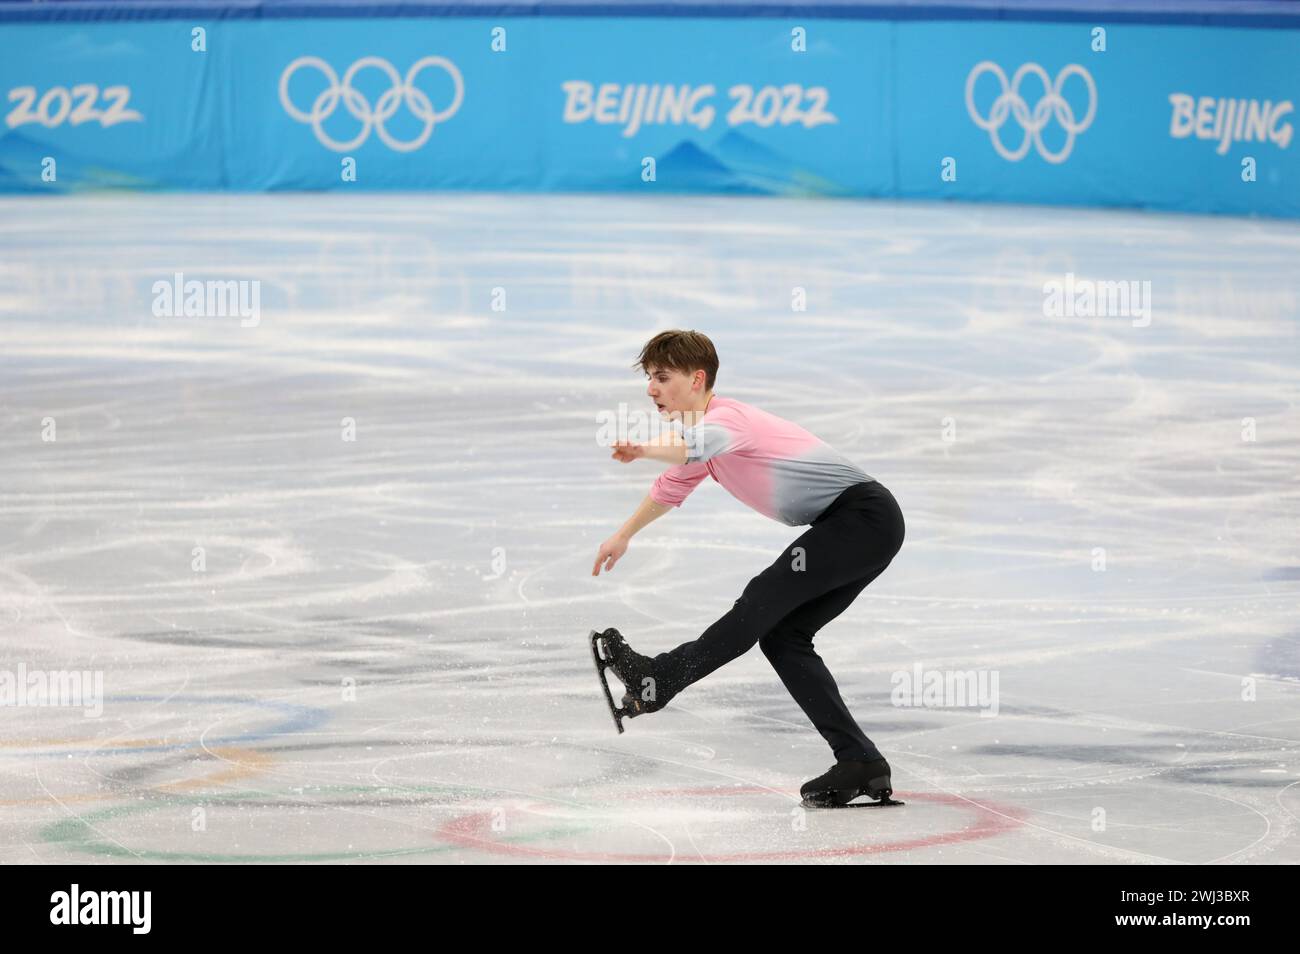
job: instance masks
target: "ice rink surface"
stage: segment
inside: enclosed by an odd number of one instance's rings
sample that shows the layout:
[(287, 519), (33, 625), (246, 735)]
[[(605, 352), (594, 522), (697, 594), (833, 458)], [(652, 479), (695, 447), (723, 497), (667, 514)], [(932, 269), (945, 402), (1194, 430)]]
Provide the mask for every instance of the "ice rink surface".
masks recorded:
[[(17, 704), (0, 710), (0, 862), (210, 861), (399, 862), (1300, 863), (1300, 410), (1300, 228), (1290, 223), (1065, 209), (676, 196), (306, 196), (151, 196), (0, 199), (0, 671), (34, 673), (99, 673), (103, 708)], [(616, 625), (640, 651), (659, 652), (699, 635), (799, 533), (743, 507), (711, 480), (637, 538), (612, 574), (590, 575), (597, 548), (635, 510), (661, 465), (615, 463), (597, 443), (599, 413), (652, 411), (632, 362), (645, 339), (672, 326), (708, 332), (722, 355), (717, 391), (801, 422), (894, 491), (907, 519), (907, 540), (895, 563), (816, 641), (857, 718), (891, 761), (902, 808), (802, 812), (796, 790), (833, 759), (756, 648), (617, 736), (596, 683), (586, 633)], [(1045, 317), (1044, 283), (1076, 279), (1150, 281), (1150, 316)], [(182, 280), (260, 281), (256, 317), (156, 316), (153, 285)], [(903, 705), (893, 689), (916, 672), (996, 677), (995, 705)]]

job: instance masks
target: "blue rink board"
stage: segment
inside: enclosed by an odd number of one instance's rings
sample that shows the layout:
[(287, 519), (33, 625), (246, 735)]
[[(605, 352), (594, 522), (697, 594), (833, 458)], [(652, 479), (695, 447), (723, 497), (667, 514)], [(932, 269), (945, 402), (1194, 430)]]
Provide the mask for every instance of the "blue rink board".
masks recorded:
[[(46, 3), (66, 17), (0, 27), (0, 86), (7, 96), (0, 136), (0, 191), (104, 189), (331, 189), (645, 190), (945, 198), (1124, 206), (1300, 217), (1300, 146), (1294, 142), (1295, 103), (1300, 97), (1300, 30), (1165, 22), (1075, 22), (1062, 16), (1079, 8), (1039, 3), (1063, 14), (1049, 23), (989, 16), (1030, 14), (1027, 5), (964, 5), (982, 14), (961, 21), (863, 16), (838, 18), (537, 15), (541, 5), (519, 5), (523, 15), (279, 18), (287, 4), (245, 4), (243, 16), (82, 19), (72, 15), (83, 4)], [(1289, 4), (1182, 5), (1188, 17), (1212, 8), (1292, 10)], [(845, 8), (920, 12), (934, 7), (859, 4)], [(459, 13), (505, 6), (459, 4)], [(1133, 8), (1157, 16), (1162, 3)], [(0, 14), (25, 6), (2, 0)]]

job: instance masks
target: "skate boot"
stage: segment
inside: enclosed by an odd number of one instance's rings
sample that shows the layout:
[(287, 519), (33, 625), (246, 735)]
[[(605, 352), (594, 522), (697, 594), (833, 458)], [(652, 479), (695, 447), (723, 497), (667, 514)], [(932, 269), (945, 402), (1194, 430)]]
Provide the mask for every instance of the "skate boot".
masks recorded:
[(852, 800), (860, 795), (866, 795), (878, 805), (900, 805), (905, 803), (892, 799), (891, 773), (888, 762), (882, 758), (869, 761), (839, 761), (825, 774), (807, 782), (799, 790), (805, 807), (826, 808), (847, 807)]
[[(662, 709), (667, 702), (658, 692), (658, 687), (654, 680), (652, 661), (629, 647), (617, 629), (611, 628), (599, 633), (593, 630), (590, 635), (593, 658), (612, 715), (620, 734), (624, 731), (622, 719)], [(612, 670), (625, 689), (620, 706), (615, 706), (605, 674), (606, 669)]]

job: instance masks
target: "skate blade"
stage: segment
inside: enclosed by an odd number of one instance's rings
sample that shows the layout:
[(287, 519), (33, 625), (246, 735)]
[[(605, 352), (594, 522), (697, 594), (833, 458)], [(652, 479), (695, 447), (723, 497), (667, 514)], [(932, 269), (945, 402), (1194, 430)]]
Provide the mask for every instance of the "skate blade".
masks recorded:
[[(904, 801), (893, 799), (892, 792), (876, 800), (856, 801), (852, 800), (844, 801), (828, 796), (803, 798), (802, 803), (803, 807), (814, 809), (873, 808), (881, 808), (906, 805)], [(853, 798), (862, 798), (865, 793), (860, 793)]]
[(879, 800), (859, 802), (851, 802), (841, 807), (850, 808), (881, 808), (906, 805), (905, 801), (893, 799), (887, 796)]
[(601, 635), (592, 629), (589, 636), (592, 654), (600, 684), (607, 702), (608, 707), (619, 734), (623, 734), (625, 730), (621, 720), (629, 715), (627, 711), (616, 706), (609, 688), (605, 672), (608, 667), (607, 661), (601, 656), (599, 642)]

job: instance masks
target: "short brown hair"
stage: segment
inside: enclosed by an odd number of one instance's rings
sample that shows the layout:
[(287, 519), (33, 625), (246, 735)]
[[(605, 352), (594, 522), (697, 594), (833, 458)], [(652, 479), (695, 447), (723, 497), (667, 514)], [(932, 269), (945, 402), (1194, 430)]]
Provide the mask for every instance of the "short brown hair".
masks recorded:
[(719, 360), (713, 344), (707, 336), (694, 330), (669, 330), (657, 334), (646, 343), (633, 367), (649, 373), (652, 367), (669, 369), (689, 374), (702, 368), (706, 373), (706, 391), (712, 391), (719, 366)]

